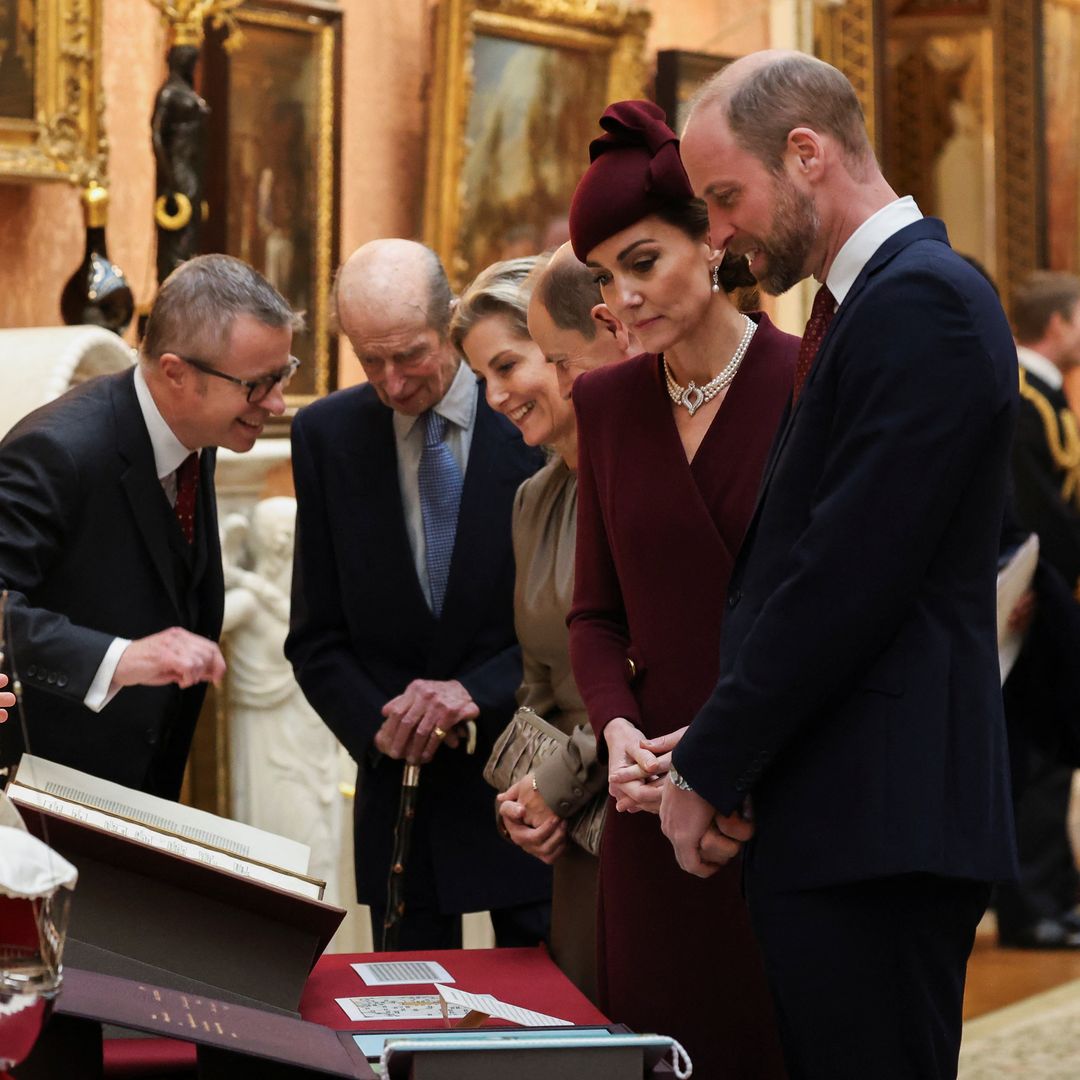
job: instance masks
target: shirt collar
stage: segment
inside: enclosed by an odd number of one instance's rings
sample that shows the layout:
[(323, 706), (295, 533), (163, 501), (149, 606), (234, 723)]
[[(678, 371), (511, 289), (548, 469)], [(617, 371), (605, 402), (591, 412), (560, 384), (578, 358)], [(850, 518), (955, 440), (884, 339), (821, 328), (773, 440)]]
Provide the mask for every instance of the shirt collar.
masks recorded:
[(157, 477), (160, 481), (172, 474), (189, 455), (191, 451), (181, 443), (162, 416), (147, 384), (141, 365), (137, 362), (134, 377), (134, 384), (139, 406), (150, 438), (153, 450)]
[[(476, 386), (478, 380), (469, 366), (462, 360), (445, 395), (434, 407), (434, 411), (462, 429), (469, 430), (474, 422), (477, 404)], [(393, 415), (393, 423), (396, 436), (400, 439), (407, 439), (420, 416), (406, 415), (395, 411)]]
[(852, 234), (838, 252), (826, 277), (826, 283), (838, 306), (842, 303), (862, 270), (882, 244), (894, 234), (923, 217), (912, 197), (907, 196), (897, 199), (883, 207), (861, 224)]
[(1017, 351), (1020, 364), (1026, 371), (1035, 376), (1055, 390), (1060, 390), (1063, 385), (1063, 375), (1053, 362), (1043, 355), (1025, 346), (1018, 346)]

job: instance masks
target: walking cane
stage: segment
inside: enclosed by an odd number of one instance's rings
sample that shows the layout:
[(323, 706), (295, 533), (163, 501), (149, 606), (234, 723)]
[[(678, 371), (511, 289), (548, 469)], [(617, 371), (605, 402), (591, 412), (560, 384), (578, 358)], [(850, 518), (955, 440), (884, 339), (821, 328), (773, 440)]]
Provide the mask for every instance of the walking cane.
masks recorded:
[[(398, 812), (394, 832), (394, 840), (386, 893), (386, 906), (380, 944), (380, 951), (395, 951), (398, 941), (398, 932), (405, 912), (404, 881), (406, 870), (406, 861), (410, 846), (412, 827), (415, 816), (421, 766), (406, 763), (403, 773)], [(465, 721), (466, 735), (466, 754), (475, 754), (478, 728), (473, 720)]]
[(403, 772), (398, 813), (395, 825), (392, 855), (386, 893), (386, 906), (381, 938), (380, 951), (394, 951), (397, 946), (398, 931), (405, 911), (404, 888), (404, 878), (413, 822), (415, 815), (417, 795), (421, 769), (420, 765), (406, 764)]

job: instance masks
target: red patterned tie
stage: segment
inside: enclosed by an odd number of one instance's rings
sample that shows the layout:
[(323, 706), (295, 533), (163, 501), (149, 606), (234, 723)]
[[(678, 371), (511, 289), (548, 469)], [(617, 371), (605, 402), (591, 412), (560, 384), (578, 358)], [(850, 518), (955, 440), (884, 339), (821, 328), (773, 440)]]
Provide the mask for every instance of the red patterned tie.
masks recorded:
[(816, 293), (811, 312), (800, 346), (795, 374), (792, 404), (796, 402), (818, 352), (835, 311), (836, 306), (834, 298), (826, 285), (822, 285)]
[(196, 502), (199, 478), (199, 454), (193, 451), (183, 462), (176, 471), (177, 491), (174, 509), (181, 528), (188, 543), (194, 542)]

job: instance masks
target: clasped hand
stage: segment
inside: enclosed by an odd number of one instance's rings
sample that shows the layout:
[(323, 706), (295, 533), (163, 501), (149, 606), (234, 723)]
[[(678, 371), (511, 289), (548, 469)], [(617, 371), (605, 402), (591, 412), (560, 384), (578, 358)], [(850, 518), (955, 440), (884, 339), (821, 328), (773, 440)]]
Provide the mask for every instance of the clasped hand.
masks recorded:
[(656, 739), (647, 739), (641, 731), (627, 719), (618, 717), (611, 720), (603, 730), (608, 750), (609, 774), (609, 791), (616, 803), (616, 809), (621, 812), (635, 813), (643, 810), (654, 813), (659, 813), (663, 781), (671, 765), (671, 753), (685, 732), (686, 726)]
[(479, 717), (479, 709), (463, 685), (457, 680), (442, 681), (418, 679), (412, 681), (401, 694), (387, 702), (382, 709), (382, 715), (386, 718), (374, 738), (375, 747), (388, 757), (405, 760), (410, 764), (423, 764), (430, 761), (441, 744), (457, 747), (461, 739), (456, 726)]
[[(13, 693), (3, 691), (0, 695), (0, 724), (8, 719), (7, 708), (13, 708), (16, 704), (16, 699)], [(4, 687), (8, 685), (8, 677), (0, 672), (0, 688)]]
[(515, 782), (504, 792), (497, 795), (496, 801), (501, 823), (511, 841), (528, 853), (550, 865), (562, 855), (568, 842), (566, 821), (558, 816), (547, 804), (535, 786), (533, 773)]

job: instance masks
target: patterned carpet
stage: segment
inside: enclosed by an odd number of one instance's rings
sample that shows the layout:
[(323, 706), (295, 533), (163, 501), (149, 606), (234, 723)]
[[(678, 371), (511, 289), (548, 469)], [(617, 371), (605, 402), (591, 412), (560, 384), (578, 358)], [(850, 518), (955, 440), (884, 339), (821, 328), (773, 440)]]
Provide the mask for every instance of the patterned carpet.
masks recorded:
[(1080, 1075), (1080, 979), (970, 1021), (965, 1026), (959, 1066), (959, 1080), (1076, 1080)]

